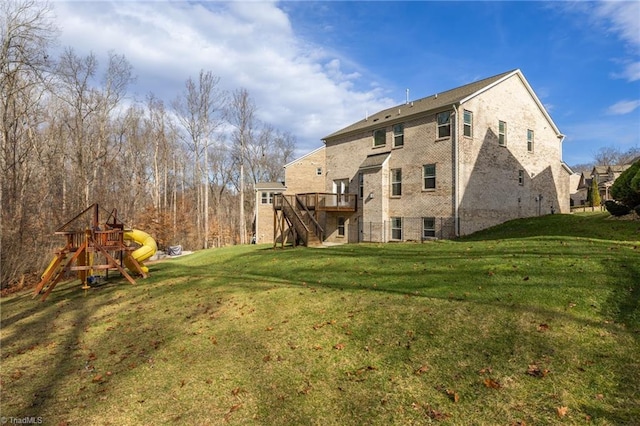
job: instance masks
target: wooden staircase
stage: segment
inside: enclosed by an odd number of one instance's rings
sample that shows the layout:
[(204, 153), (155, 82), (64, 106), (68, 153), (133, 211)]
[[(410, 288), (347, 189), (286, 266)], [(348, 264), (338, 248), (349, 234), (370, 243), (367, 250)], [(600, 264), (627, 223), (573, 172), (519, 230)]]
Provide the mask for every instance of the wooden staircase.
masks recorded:
[(293, 241), (294, 245), (300, 243), (308, 247), (315, 246), (322, 246), (324, 232), (312, 213), (297, 195), (285, 195), (277, 194), (274, 203), (274, 209), (281, 212), (282, 218), (289, 225), (289, 230), (293, 232)]

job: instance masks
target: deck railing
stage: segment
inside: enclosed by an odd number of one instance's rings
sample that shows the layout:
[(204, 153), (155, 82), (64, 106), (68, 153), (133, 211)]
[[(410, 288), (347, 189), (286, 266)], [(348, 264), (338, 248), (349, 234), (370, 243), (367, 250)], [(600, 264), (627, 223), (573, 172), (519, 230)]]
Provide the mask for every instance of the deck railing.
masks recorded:
[(357, 194), (351, 194), (347, 193), (343, 194), (333, 193), (302, 193), (300, 194), (296, 194), (301, 203), (305, 205), (308, 210), (342, 211), (356, 211), (357, 207)]

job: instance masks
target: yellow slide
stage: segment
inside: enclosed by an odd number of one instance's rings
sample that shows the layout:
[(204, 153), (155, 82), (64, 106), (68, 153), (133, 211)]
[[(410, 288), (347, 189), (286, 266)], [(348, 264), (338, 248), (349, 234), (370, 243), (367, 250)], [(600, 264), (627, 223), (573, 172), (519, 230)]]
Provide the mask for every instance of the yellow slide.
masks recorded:
[[(146, 273), (148, 273), (148, 267), (144, 266), (142, 262), (143, 262), (155, 254), (157, 250), (157, 244), (153, 237), (141, 230), (133, 229), (134, 230), (125, 231), (124, 238), (126, 240), (133, 241), (141, 246), (130, 254), (141, 266), (142, 270)], [(125, 259), (125, 266), (131, 271), (136, 271), (136, 270), (129, 260)]]

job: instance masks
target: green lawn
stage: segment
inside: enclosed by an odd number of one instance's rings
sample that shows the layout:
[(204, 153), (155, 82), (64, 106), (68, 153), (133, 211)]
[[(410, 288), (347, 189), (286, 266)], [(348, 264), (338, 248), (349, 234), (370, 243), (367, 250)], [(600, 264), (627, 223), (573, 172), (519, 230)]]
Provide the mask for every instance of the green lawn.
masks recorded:
[(207, 250), (151, 265), (151, 277), (133, 286), (117, 278), (84, 293), (77, 281), (59, 285), (44, 303), (33, 299), (28, 292), (1, 299), (1, 417), (41, 417), (47, 425), (223, 424), (282, 425), (440, 424), (445, 425), (638, 424), (640, 417), (640, 221), (607, 220), (605, 214), (548, 216), (511, 222), (465, 239), (418, 244), (362, 244), (320, 248), (275, 249), (260, 245)]

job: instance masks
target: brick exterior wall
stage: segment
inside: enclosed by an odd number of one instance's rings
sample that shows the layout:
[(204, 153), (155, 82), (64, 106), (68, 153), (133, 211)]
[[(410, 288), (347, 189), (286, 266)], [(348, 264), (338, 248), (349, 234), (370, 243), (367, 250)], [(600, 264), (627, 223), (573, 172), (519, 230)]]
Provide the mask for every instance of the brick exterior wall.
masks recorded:
[[(404, 146), (393, 147), (393, 125), (401, 121), (391, 119), (377, 126), (372, 122), (370, 128), (359, 133), (326, 140), (327, 177), (325, 190), (331, 192), (336, 179), (350, 179), (350, 193), (357, 193), (359, 167), (368, 155), (386, 152), (390, 153), (388, 160), (380, 168), (364, 170), (364, 197), (359, 202), (358, 212), (346, 218), (346, 222), (352, 229), (367, 223), (388, 221), (394, 217), (409, 218), (436, 217), (436, 235), (445, 238), (455, 237), (455, 198), (459, 203), (459, 229), (462, 236), (512, 219), (556, 212), (569, 213), (569, 174), (561, 163), (561, 142), (553, 127), (531, 95), (517, 73), (508, 79), (461, 104), (452, 118), (452, 137), (438, 138), (436, 116), (439, 111), (430, 111), (424, 116), (407, 117), (404, 122)], [(423, 167), (427, 164), (436, 164), (436, 189), (423, 189)], [(402, 169), (402, 196), (391, 196), (390, 174), (392, 169)], [(463, 135), (463, 113), (465, 109), (473, 113), (473, 130), (471, 138)], [(326, 217), (327, 241), (337, 241), (334, 214), (330, 213)], [(378, 129), (386, 129), (386, 145), (373, 147), (373, 132)], [(498, 120), (507, 123), (506, 146), (498, 146)], [(455, 155), (459, 156), (459, 194), (455, 193)], [(527, 149), (527, 130), (533, 130), (533, 151)], [(351, 232), (350, 242), (358, 239), (358, 233)], [(389, 237), (388, 231), (381, 239), (385, 242)], [(403, 110), (412, 107), (404, 104)], [(457, 153), (454, 145), (458, 140)]]
[[(294, 160), (285, 166), (285, 181), (287, 188), (286, 194), (291, 194), (317, 192), (325, 192), (326, 161), (325, 160), (325, 147), (323, 146), (298, 159)], [(318, 168), (320, 168), (320, 174), (318, 174)]]
[[(436, 238), (453, 238), (457, 235), (455, 219), (457, 203), (459, 220), (457, 227), (460, 235), (466, 235), (511, 219), (547, 214), (551, 212), (570, 213), (569, 172), (562, 162), (561, 141), (553, 124), (531, 94), (526, 83), (518, 72), (458, 105), (411, 115), (412, 103), (403, 105), (380, 121), (371, 119), (366, 129), (326, 138), (324, 146), (285, 166), (287, 194), (311, 192), (334, 192), (334, 181), (348, 179), (350, 194), (360, 193), (360, 173), (363, 181), (362, 197), (358, 197), (358, 207), (355, 213), (323, 212), (317, 219), (325, 231), (325, 240), (331, 242), (386, 241), (395, 239), (390, 230), (390, 219), (403, 217), (403, 229), (410, 224), (414, 231), (398, 238), (404, 240), (422, 238), (422, 218), (434, 218)], [(451, 111), (451, 136), (438, 138), (437, 113)], [(435, 165), (435, 188), (425, 189), (423, 171), (425, 165)], [(391, 172), (397, 169), (401, 171), (401, 195), (392, 195)], [(400, 123), (404, 126), (404, 144), (395, 147), (393, 126)], [(465, 109), (473, 114), (472, 136), (465, 136), (463, 118)], [(506, 122), (506, 144), (502, 146), (498, 143), (499, 121)], [(385, 130), (385, 145), (374, 146), (375, 130)], [(385, 160), (372, 166), (366, 157), (386, 153)], [(338, 235), (339, 218), (343, 218), (347, 232), (343, 237)], [(528, 148), (527, 131), (533, 131), (533, 148)], [(318, 167), (322, 167), (322, 175), (317, 174)]]
[[(551, 213), (552, 207), (555, 212), (570, 213), (569, 174), (562, 164), (561, 142), (550, 123), (529, 93), (517, 74), (508, 79), (463, 104), (459, 107), (457, 125), (460, 161), (460, 234), (465, 235), (513, 219)], [(463, 135), (462, 115), (464, 110), (472, 111), (473, 115), (473, 134), (470, 138)], [(498, 142), (498, 120), (506, 122), (506, 144), (501, 147)], [(527, 130), (534, 130), (533, 150), (529, 151), (527, 145)], [(523, 183), (519, 183), (519, 171), (523, 171)]]
[(259, 183), (255, 189), (255, 214), (254, 235), (256, 244), (269, 243), (274, 243), (274, 212), (272, 200), (269, 196), (263, 203), (263, 193), (269, 194), (280, 193), (284, 193), (285, 187), (280, 183)]

